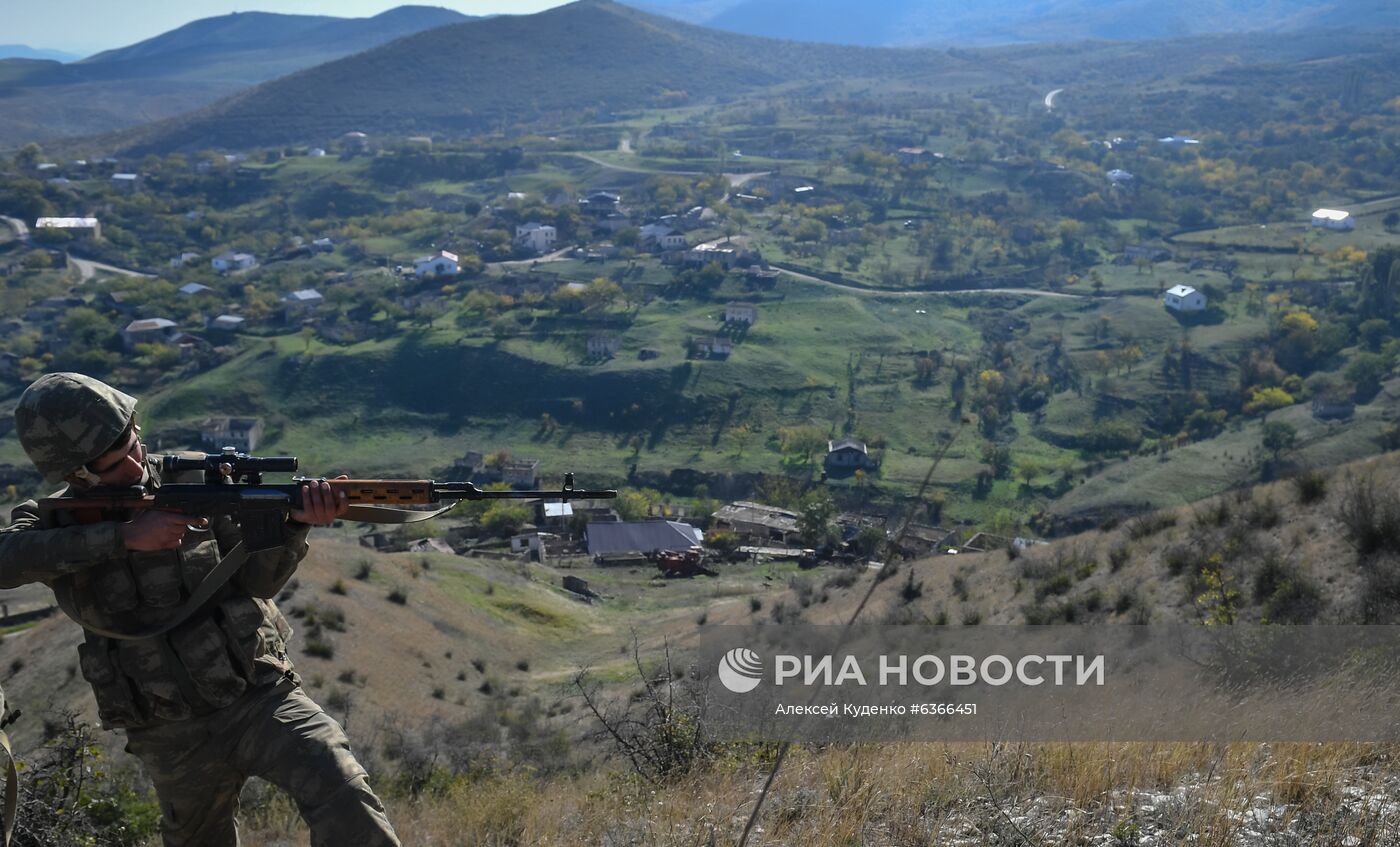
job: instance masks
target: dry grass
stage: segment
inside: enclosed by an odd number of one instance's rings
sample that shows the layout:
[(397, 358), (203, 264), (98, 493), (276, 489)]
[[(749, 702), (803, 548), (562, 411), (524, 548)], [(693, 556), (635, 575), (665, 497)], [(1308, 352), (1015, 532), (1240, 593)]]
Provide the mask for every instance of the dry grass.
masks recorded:
[[(1396, 747), (1357, 745), (1094, 744), (974, 745), (908, 744), (794, 750), (763, 811), (754, 845), (944, 845), (1029, 844), (1033, 845), (1190, 843), (1207, 847), (1246, 844), (1393, 844), (1400, 840), (1400, 790), (1394, 770)], [(662, 787), (600, 772), (582, 778), (538, 781), (525, 776), (494, 777), (455, 784), (435, 796), (389, 801), (390, 811), (405, 845), (625, 845), (671, 847), (735, 844), (765, 773), (760, 765), (729, 761)], [(244, 842), (252, 847), (286, 844), (287, 829), (268, 820)]]

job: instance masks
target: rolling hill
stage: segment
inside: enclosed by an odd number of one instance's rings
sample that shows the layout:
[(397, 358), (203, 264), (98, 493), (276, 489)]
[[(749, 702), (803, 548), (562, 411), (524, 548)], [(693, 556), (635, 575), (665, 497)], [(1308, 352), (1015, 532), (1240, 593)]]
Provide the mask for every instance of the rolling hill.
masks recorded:
[(495, 18), (423, 33), (253, 88), (191, 115), (132, 134), (121, 146), (130, 151), (152, 151), (215, 145), (233, 147), (324, 139), (349, 131), (461, 133), (554, 114), (577, 113), (591, 107), (606, 111), (727, 96), (781, 83), (858, 77), (925, 80), (962, 69), (986, 73), (939, 51), (895, 51), (813, 45), (734, 35), (654, 16), (605, 0), (585, 0), (529, 16)]
[(22, 58), (0, 60), (0, 109), (7, 118), (0, 126), (0, 145), (14, 145), (69, 135), (107, 132), (182, 113), (254, 84), (429, 29), (470, 19), (458, 13), (433, 7), (403, 6), (370, 18), (348, 19), (321, 16), (243, 13), (198, 20), (148, 40), (66, 64), (57, 61)]

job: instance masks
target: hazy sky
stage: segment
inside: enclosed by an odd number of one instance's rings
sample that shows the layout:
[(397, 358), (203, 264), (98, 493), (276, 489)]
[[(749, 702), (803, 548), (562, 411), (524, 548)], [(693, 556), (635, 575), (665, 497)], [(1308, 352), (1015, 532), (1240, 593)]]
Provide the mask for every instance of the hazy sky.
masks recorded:
[(72, 0), (46, 3), (21, 0), (1, 0), (0, 42), (86, 54), (133, 43), (169, 30), (193, 20), (235, 12), (260, 11), (294, 14), (322, 14), (343, 17), (368, 17), (399, 5), (423, 5), (447, 7), (469, 15), (531, 13), (562, 4), (563, 0), (405, 0), (269, 0), (260, 4), (255, 0), (237, 3), (220, 0)]

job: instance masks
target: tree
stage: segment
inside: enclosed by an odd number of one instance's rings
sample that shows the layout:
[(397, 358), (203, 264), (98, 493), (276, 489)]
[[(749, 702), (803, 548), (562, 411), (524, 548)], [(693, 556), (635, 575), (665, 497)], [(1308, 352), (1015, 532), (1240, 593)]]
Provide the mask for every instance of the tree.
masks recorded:
[(797, 527), (806, 543), (815, 546), (823, 545), (831, 542), (835, 536), (834, 521), (836, 506), (829, 493), (824, 490), (817, 490), (803, 497), (800, 506)]
[(1024, 459), (1018, 465), (1016, 471), (1017, 476), (1021, 479), (1022, 483), (1025, 488), (1029, 489), (1032, 484), (1042, 473), (1042, 469), (1038, 462), (1030, 459)]
[(1293, 448), (1296, 443), (1296, 429), (1290, 424), (1280, 421), (1271, 421), (1264, 424), (1261, 431), (1261, 443), (1264, 449), (1267, 450), (1276, 464), (1282, 453)]

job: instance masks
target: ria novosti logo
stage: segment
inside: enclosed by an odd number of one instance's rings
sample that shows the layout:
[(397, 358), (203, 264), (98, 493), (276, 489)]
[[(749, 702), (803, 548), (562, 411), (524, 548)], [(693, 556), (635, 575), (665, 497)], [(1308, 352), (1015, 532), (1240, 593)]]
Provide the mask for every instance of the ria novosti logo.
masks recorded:
[(742, 647), (729, 650), (719, 661), (718, 674), (721, 683), (732, 693), (747, 693), (756, 688), (762, 679), (762, 661), (754, 651)]

